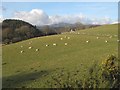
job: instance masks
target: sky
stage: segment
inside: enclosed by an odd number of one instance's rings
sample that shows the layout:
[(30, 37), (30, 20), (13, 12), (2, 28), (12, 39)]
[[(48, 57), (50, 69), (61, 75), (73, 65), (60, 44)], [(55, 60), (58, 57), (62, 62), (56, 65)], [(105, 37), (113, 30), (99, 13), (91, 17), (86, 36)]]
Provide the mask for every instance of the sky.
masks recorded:
[(2, 11), (3, 19), (7, 19), (10, 18), (15, 19), (19, 19), (24, 20), (32, 24), (37, 25), (54, 24), (63, 22), (68, 23), (72, 23), (81, 22), (85, 24), (109, 24), (117, 22), (118, 18), (118, 3), (116, 2), (3, 2), (1, 8), (2, 6)]

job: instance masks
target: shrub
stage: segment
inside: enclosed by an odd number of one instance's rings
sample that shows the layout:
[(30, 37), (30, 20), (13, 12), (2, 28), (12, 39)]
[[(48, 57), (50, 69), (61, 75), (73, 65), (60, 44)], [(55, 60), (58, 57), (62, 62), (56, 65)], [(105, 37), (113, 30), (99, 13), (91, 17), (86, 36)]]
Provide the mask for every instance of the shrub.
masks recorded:
[[(79, 78), (80, 73), (77, 72), (77, 74), (74, 70), (75, 73), (73, 76), (70, 72), (68, 72), (67, 73), (63, 71), (59, 73), (55, 73), (58, 75), (55, 75), (51, 76), (51, 79), (53, 80), (47, 80), (46, 85), (47, 85), (52, 88), (79, 88), (120, 88), (120, 84), (119, 80), (120, 76), (120, 70), (118, 65), (119, 61), (120, 60), (113, 55), (110, 55), (112, 56), (108, 56), (104, 61), (103, 59), (102, 64), (98, 65), (100, 64), (94, 63), (90, 69), (89, 67), (88, 74), (85, 75), (84, 74), (85, 78), (84, 80), (79, 79), (75, 79), (74, 76), (76, 74)], [(63, 75), (62, 73), (66, 73), (66, 74)], [(66, 75), (66, 78), (63, 78), (63, 76), (65, 77)], [(54, 82), (51, 82), (52, 81)]]

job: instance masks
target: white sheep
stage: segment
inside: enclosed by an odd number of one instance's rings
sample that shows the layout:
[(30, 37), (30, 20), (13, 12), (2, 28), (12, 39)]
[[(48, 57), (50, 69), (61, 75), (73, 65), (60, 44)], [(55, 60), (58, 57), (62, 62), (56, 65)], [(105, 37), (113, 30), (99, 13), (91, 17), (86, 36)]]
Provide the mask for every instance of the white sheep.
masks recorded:
[(106, 43), (109, 41), (105, 40)]
[(33, 48), (31, 47), (27, 48), (29, 49)]
[(63, 38), (59, 38), (62, 40), (63, 40)]
[(23, 53), (24, 51), (22, 49), (20, 53)]
[(56, 46), (58, 44), (54, 43), (53, 42), (53, 46)]
[(21, 44), (21, 49), (23, 47)]
[(117, 42), (120, 42), (120, 40), (117, 40)]
[(79, 31), (78, 34), (80, 34)]
[(46, 47), (50, 45), (46, 44), (45, 47), (46, 45)]
[(99, 39), (99, 37), (96, 38)]
[(67, 38), (70, 39), (70, 37)]
[(68, 45), (68, 43), (65, 43), (65, 45)]
[(36, 49), (36, 51), (39, 51), (39, 49)]
[(108, 37), (111, 38), (112, 38), (112, 36)]
[(86, 43), (90, 42), (88, 41), (87, 39)]
[(116, 37), (117, 37), (117, 35), (113, 35)]

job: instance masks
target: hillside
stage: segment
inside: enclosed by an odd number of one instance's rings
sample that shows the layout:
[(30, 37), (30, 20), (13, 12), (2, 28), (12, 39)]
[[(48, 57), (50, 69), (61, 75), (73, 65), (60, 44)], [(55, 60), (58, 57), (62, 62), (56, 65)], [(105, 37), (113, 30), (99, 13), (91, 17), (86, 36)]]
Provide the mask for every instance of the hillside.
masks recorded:
[[(57, 35), (40, 37), (34, 38), (27, 40), (26, 40), (12, 44), (7, 45), (2, 47), (3, 53), (3, 57), (2, 55), (3, 60), (2, 64), (3, 72), (3, 87), (26, 87), (33, 88), (50, 87), (46, 85), (46, 80), (51, 80), (51, 83), (55, 82), (50, 79), (52, 75), (57, 75), (58, 72), (61, 72), (63, 69), (65, 73), (64, 72), (63, 78), (67, 78), (64, 74), (69, 70), (73, 76), (70, 77), (83, 79), (85, 78), (83, 75), (88, 73), (89, 68), (93, 65), (94, 62), (101, 63), (101, 61), (109, 55), (113, 54), (118, 57), (118, 26), (117, 24), (115, 25), (109, 25), (101, 26), (94, 28), (72, 32), (69, 32)], [(80, 76), (76, 77), (73, 75), (75, 71), (79, 71), (79, 75)]]
[(73, 24), (65, 23), (61, 23), (53, 24), (49, 25), (37, 26), (38, 29), (46, 34), (47, 33), (49, 35), (56, 34), (54, 33), (60, 34), (66, 32), (70, 32), (72, 29), (74, 31), (86, 29), (96, 27), (101, 25), (85, 25), (79, 22)]
[(16, 42), (28, 39), (35, 37), (41, 36), (44, 34), (40, 31), (34, 26), (26, 22), (21, 20), (7, 19), (3, 21), (2, 24), (2, 42), (3, 44), (7, 44)]

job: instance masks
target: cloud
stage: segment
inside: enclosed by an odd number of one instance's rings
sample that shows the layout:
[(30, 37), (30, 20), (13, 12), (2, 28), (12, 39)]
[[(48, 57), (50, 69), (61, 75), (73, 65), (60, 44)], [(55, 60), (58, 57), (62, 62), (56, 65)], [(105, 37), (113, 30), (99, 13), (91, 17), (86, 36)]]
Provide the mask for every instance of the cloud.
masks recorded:
[(50, 18), (53, 24), (56, 23), (64, 22), (67, 23), (71, 23), (72, 24), (73, 23), (80, 22), (84, 24), (102, 24), (100, 25), (105, 24), (110, 24), (114, 22), (115, 21), (111, 20), (112, 19), (108, 17), (98, 18), (92, 18), (82, 14), (79, 14), (75, 15), (65, 15), (61, 16), (57, 15), (55, 16), (51, 16)]
[(0, 23), (4, 20), (1, 14), (0, 17)]
[(77, 15), (65, 15), (59, 16), (61, 15), (50, 16), (50, 19), (52, 24), (64, 22), (67, 23), (72, 23), (70, 24), (78, 22), (83, 22), (87, 19), (85, 15), (79, 14)]
[(82, 14), (77, 14), (69, 15), (71, 14), (67, 15), (58, 15), (50, 16), (46, 14), (43, 10), (39, 9), (34, 9), (28, 12), (24, 11), (16, 12), (14, 13), (14, 17), (12, 18), (16, 19), (20, 19), (28, 22), (34, 25), (44, 25), (53, 24), (65, 22), (63, 23), (69, 23), (74, 24), (72, 23), (80, 22), (84, 24), (110, 24), (116, 21), (110, 20), (112, 19), (108, 17), (98, 18), (92, 18)]
[(15, 12), (14, 15), (13, 19), (14, 18), (15, 19), (19, 19), (24, 20), (31, 23), (32, 24), (36, 25), (40, 25), (49, 24), (50, 20), (48, 15), (42, 10), (38, 9), (34, 9), (29, 12), (23, 11), (19, 12)]

